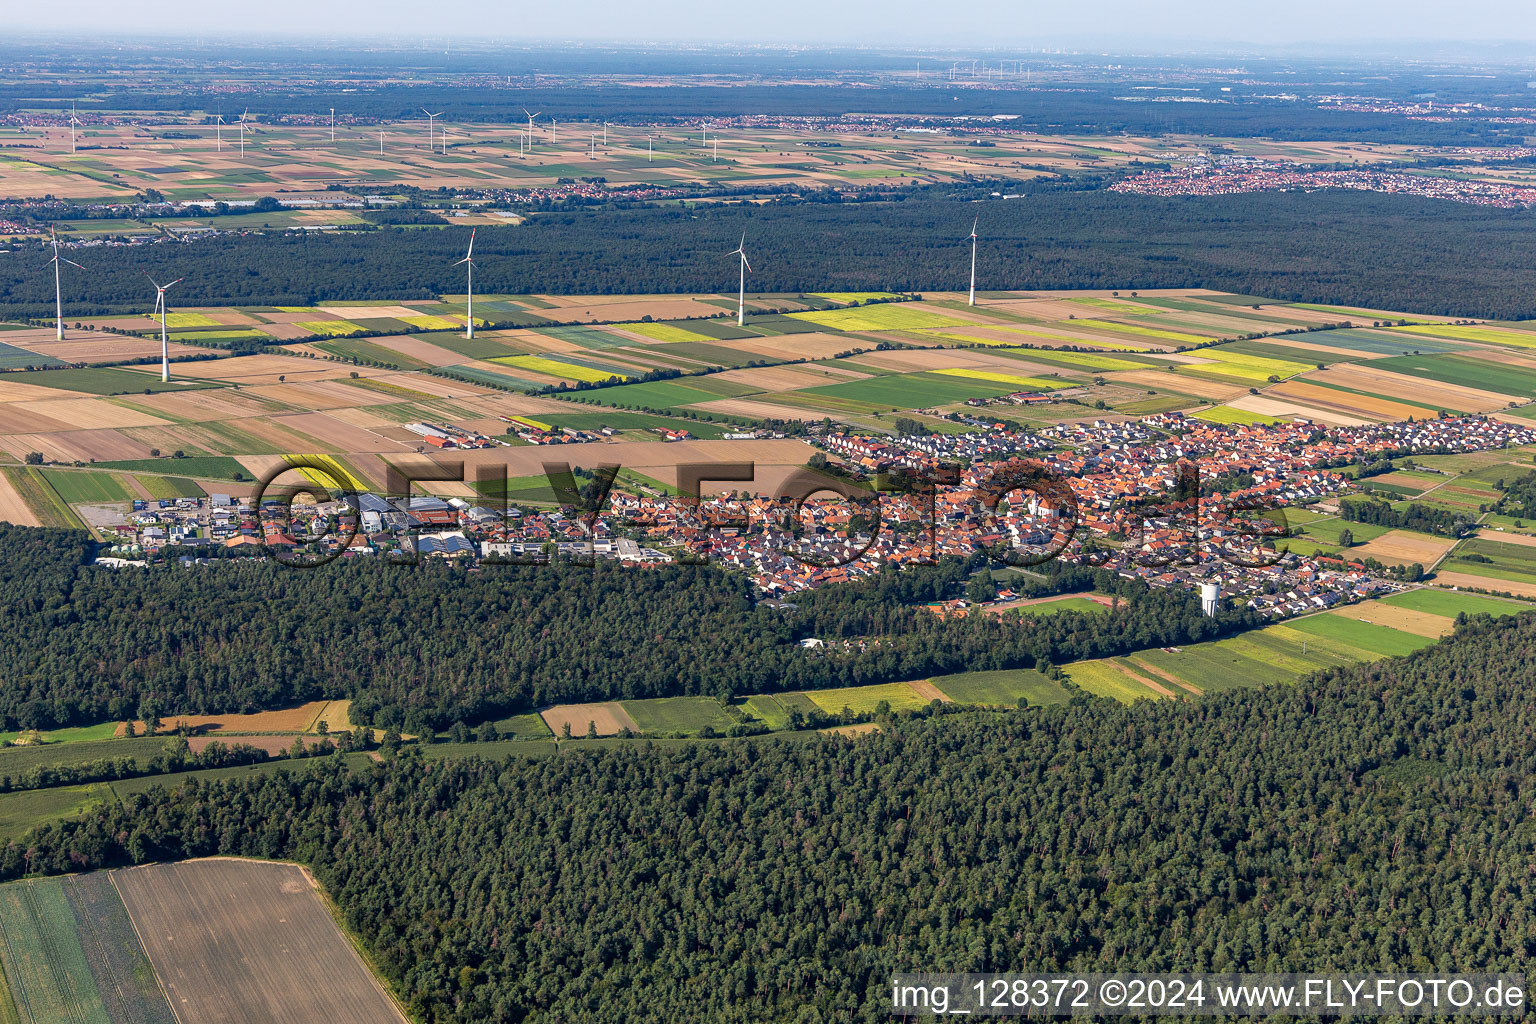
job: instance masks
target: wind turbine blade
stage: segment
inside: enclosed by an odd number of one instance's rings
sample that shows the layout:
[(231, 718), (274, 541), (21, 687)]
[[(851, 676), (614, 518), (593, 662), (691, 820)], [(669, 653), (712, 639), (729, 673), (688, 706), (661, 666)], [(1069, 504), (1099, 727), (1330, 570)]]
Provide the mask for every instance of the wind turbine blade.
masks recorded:
[(164, 286), (166, 289), (185, 280), (185, 278), (178, 278)]
[(466, 256), (466, 261), (471, 260), (472, 254), (473, 246), (477, 229), (472, 228), (472, 231), (468, 246), (468, 250)]
[(148, 272), (141, 269), (141, 271), (151, 282), (158, 290), (162, 288), (153, 278)]
[(86, 268), (79, 264), (67, 259), (63, 259), (63, 262), (75, 267), (78, 269), (85, 270)]
[(751, 266), (744, 252), (742, 254), (742, 261), (746, 268), (748, 272), (752, 272)]

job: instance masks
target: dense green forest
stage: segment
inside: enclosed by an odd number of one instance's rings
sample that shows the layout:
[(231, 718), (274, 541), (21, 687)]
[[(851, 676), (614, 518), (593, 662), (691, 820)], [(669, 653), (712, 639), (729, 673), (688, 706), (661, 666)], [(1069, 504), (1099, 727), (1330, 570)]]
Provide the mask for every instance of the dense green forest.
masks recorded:
[(579, 1021), (803, 1022), (888, 1020), (888, 978), (894, 970), (1529, 971), (1536, 948), (1536, 898), (1528, 882), (1536, 845), (1528, 811), (1536, 795), (1536, 704), (1529, 699), (1536, 617), (1464, 623), (1454, 639), (1408, 658), (1339, 670), (1299, 685), (1126, 706), (1080, 697), (1065, 706), (887, 722), (881, 734), (855, 740), (732, 742), (666, 749), (641, 742), (592, 751), (569, 745), (547, 760), (436, 762), (410, 757), (352, 772), (329, 760), (311, 772), (192, 786), (106, 805), (3, 851), (4, 875), (220, 854), (291, 858), (310, 864), (405, 1000), (432, 1024)]
[[(1121, 579), (1109, 571), (1063, 568), (1031, 591), (1102, 589), (1126, 598), (1112, 613), (938, 618), (916, 606), (941, 596), (957, 596), (980, 558), (906, 572), (888, 571), (869, 582), (801, 594), (787, 611), (760, 604), (748, 576), (710, 567), (674, 566), (638, 572), (613, 566), (485, 566), (473, 572), (430, 558), (415, 566), (393, 566), (380, 559), (351, 559), (314, 569), (294, 569), (263, 559), (231, 560), (189, 571), (173, 565), (121, 572), (88, 565), (94, 547), (82, 532), (0, 526), (0, 721), (29, 728), (129, 718), (148, 699), (165, 715), (247, 711), (321, 698), (352, 697), (354, 719), (419, 732), (554, 703), (688, 694), (723, 695), (821, 688), (915, 678), (962, 670), (1025, 667), (1204, 639), (1257, 624), (1251, 612), (1227, 610), (1216, 620), (1204, 618), (1191, 594)], [(798, 639), (821, 637), (833, 651), (802, 651)], [(872, 639), (866, 650), (842, 651), (834, 641)]]
[[(1284, 300), (1352, 304), (1436, 314), (1500, 318), (1536, 317), (1536, 295), (1524, 283), (1536, 258), (1536, 212), (1513, 212), (1410, 197), (1350, 193), (1241, 195), (1212, 199), (1139, 197), (1099, 191), (1049, 193), (976, 205), (924, 195), (893, 202), (807, 203), (575, 212), (539, 216), (526, 226), (483, 228), (477, 236), (477, 288), (486, 293), (639, 293), (723, 290), (735, 284), (735, 266), (724, 255), (744, 233), (754, 266), (748, 289), (783, 292), (955, 289), (965, 284), (970, 219), (981, 216), (980, 283), (992, 289), (1208, 287)], [(77, 252), (88, 269), (66, 282), (66, 316), (144, 307), (144, 273), (186, 276), (177, 303), (305, 304), (320, 300), (425, 298), (462, 289), (462, 230), (387, 230), (366, 233), (241, 236)], [(0, 266), (0, 300), (9, 315), (52, 315), (53, 284), (39, 249), (34, 260), (15, 254)]]

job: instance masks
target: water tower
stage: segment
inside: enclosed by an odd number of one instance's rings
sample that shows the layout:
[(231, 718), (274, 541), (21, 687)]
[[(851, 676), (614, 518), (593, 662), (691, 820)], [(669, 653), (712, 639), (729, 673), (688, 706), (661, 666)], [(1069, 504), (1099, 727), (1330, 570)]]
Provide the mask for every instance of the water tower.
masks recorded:
[(1212, 583), (1202, 583), (1200, 587), (1200, 592), (1202, 613), (1208, 617), (1215, 617), (1220, 593), (1218, 584)]

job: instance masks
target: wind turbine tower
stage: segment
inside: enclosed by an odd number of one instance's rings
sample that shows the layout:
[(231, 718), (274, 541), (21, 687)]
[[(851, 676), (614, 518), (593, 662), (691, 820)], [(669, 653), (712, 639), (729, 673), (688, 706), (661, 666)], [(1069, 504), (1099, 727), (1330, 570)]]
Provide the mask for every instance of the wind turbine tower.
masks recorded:
[(336, 140), (335, 127), (335, 108), (330, 108), (330, 126), (331, 142), (334, 144)]
[(745, 273), (751, 270), (744, 249), (744, 232), (737, 250), (729, 254), (740, 255), (739, 280), (738, 321), (738, 326), (744, 326), (744, 283)]
[(185, 279), (178, 279), (162, 286), (145, 272), (145, 275), (157, 289), (156, 310), (160, 318), (162, 329), (162, 382), (169, 383), (169, 378), (167, 315), (165, 299), (165, 293), (169, 288)]
[(534, 120), (540, 112), (529, 112), (527, 108), (523, 108), (528, 118), (528, 137), (529, 147), (531, 150), (531, 142), (534, 132)]
[(472, 309), (473, 270), (474, 264), (472, 253), (476, 229), (472, 229), (466, 257), (454, 264), (456, 266), (462, 264), (466, 265), (467, 282), (466, 301), (466, 339), (473, 339), (474, 323)]
[(976, 228), (979, 223), (979, 216), (973, 223), (973, 230), (969, 236), (972, 243), (971, 278), (970, 282), (969, 305), (975, 306), (976, 257), (978, 236)]
[(76, 128), (84, 124), (78, 120), (74, 102), (72, 102), (70, 119), (71, 137), (71, 150), (72, 154), (76, 152)]
[(242, 159), (245, 154), (245, 139), (247, 127), (247, 123), (248, 107), (242, 114), (238, 123), (240, 131), (240, 152)]
[(435, 118), (441, 115), (441, 112), (435, 113), (426, 110), (426, 108), (420, 108), (429, 116), (429, 151), (434, 151), (436, 148), (436, 133)]
[(59, 246), (55, 230), (52, 237), (52, 243), (54, 255), (51, 261), (55, 270), (56, 296), (56, 340), (64, 340), (64, 323), (62, 317), (61, 279), (60, 267), (61, 263), (66, 263), (79, 269), (84, 270), (82, 266), (63, 257), (59, 251)]

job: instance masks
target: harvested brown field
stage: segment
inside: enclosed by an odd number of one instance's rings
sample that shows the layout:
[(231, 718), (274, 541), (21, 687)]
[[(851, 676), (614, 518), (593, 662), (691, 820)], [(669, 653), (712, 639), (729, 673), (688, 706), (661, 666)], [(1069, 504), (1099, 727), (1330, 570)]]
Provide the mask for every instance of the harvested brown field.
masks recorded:
[(1390, 565), (1405, 565), (1417, 562), (1427, 569), (1455, 545), (1455, 539), (1438, 537), (1402, 530), (1394, 530), (1350, 549), (1351, 556), (1370, 556)]
[(1372, 368), (1369, 363), (1336, 364), (1324, 371), (1313, 371), (1307, 377), (1377, 394), (1393, 394), (1412, 395), (1416, 401), (1462, 411), (1484, 411), (1506, 407), (1510, 402), (1524, 403), (1524, 398), (1480, 390)]
[(1247, 393), (1247, 388), (1234, 384), (1225, 384), (1192, 376), (1157, 370), (1125, 371), (1105, 372), (1101, 375), (1116, 382), (1128, 382), (1154, 389), (1160, 393), (1173, 392), (1191, 395), (1217, 402), (1223, 402)]
[[(21, 346), (28, 350), (68, 362), (93, 362), (122, 361), (160, 355), (161, 348), (159, 339), (142, 338), (108, 335), (102, 340), (73, 340), (26, 343)], [(171, 341), (167, 346), (169, 357), (174, 358), (210, 353), (212, 349)], [(7, 343), (15, 343), (7, 336)]]
[(1269, 396), (1273, 392), (1267, 392), (1259, 396), (1243, 396), (1228, 403), (1231, 407), (1270, 416), (1282, 417), (1293, 416), (1338, 426), (1357, 426), (1369, 424), (1375, 421), (1356, 415), (1349, 415), (1330, 409)]
[[(160, 733), (174, 733), (184, 724), (194, 732), (201, 734), (219, 734), (225, 736), (235, 733), (263, 734), (282, 733), (292, 734), (309, 732), (331, 702), (325, 701), (313, 701), (294, 708), (245, 714), (233, 714), (208, 716), (184, 715), (163, 719)], [(144, 724), (139, 722), (135, 724), (135, 735), (144, 735)], [(124, 728), (121, 723), (117, 729), (120, 736)]]
[(44, 433), (74, 429), (78, 424), (65, 420), (52, 418), (25, 407), (39, 404), (14, 402), (0, 405), (0, 434), (31, 433)]
[(310, 319), (342, 319), (347, 320), (397, 318), (419, 315), (419, 311), (402, 305), (393, 305), (384, 304), (375, 306), (316, 306), (324, 316)]
[[(174, 368), (173, 377), (232, 381), (244, 386), (281, 383), (278, 378), (286, 377), (289, 381), (344, 378), (355, 369), (349, 365), (274, 354), (260, 354), (234, 357), (203, 362), (179, 364)], [(355, 368), (358, 373), (369, 376), (365, 368)]]
[(589, 723), (594, 726), (599, 736), (615, 735), (627, 728), (637, 733), (641, 730), (617, 701), (598, 703), (554, 706), (539, 713), (556, 737), (563, 737), (564, 727), (569, 726), (572, 737), (582, 737), (587, 735)]
[(294, 340), (312, 337), (312, 332), (293, 323), (258, 324), (256, 329), (269, 336), (281, 340)]
[[(463, 356), (450, 350), (420, 339), (408, 336), (391, 336), (366, 339), (371, 343), (398, 353), (406, 357), (431, 366), (453, 365), (465, 361)], [(509, 354), (514, 350), (508, 349)]]
[(0, 403), (10, 403), (24, 401), (37, 401), (53, 399), (73, 399), (79, 397), (78, 393), (61, 389), (4, 380), (0, 378)]
[(827, 385), (853, 379), (868, 379), (870, 375), (846, 369), (815, 366), (786, 366), (780, 367), (747, 368), (727, 371), (714, 376), (718, 379), (730, 381), (765, 392), (789, 390)]
[(1425, 415), (1425, 409), (1392, 401), (1388, 398), (1357, 395), (1307, 383), (1302, 380), (1292, 380), (1267, 388), (1265, 393), (1290, 397), (1318, 407), (1384, 421), (1403, 421), (1410, 417), (1421, 418)]
[(1500, 531), (1488, 528), (1483, 528), (1476, 532), (1475, 536), (1480, 539), (1531, 547), (1536, 547), (1536, 536), (1510, 531)]
[(1522, 597), (1536, 597), (1536, 583), (1491, 578), (1458, 572), (1441, 570), (1436, 572), (1434, 579), (1436, 585), (1511, 594)]
[(943, 703), (954, 703), (953, 698), (943, 692), (931, 682), (925, 680), (910, 682), (906, 685), (919, 697), (929, 701), (937, 700)]
[(1331, 614), (1373, 624), (1386, 626), (1414, 634), (1438, 639), (1454, 630), (1454, 620), (1447, 617), (1376, 602), (1370, 602), (1365, 604), (1353, 605), (1334, 610)]
[(759, 401), (739, 399), (721, 399), (696, 404), (690, 408), (749, 418), (793, 420), (797, 419), (807, 422), (818, 422), (825, 418), (826, 413), (806, 409), (775, 405), (768, 401)]
[(818, 333), (801, 333), (768, 338), (735, 340), (721, 343), (736, 351), (776, 360), (803, 358), (822, 359), (834, 357), (839, 353), (861, 348), (874, 349), (874, 342), (862, 342), (844, 335), (833, 335)]
[(5, 473), (0, 473), (0, 521), (20, 526), (40, 526), (44, 525), (40, 518), (32, 511)]
[(328, 911), (309, 872), (298, 865), (219, 858), (114, 870), (111, 876), (180, 1024), (405, 1024), (405, 1019), (378, 979), (365, 966)]
[(35, 402), (28, 401), (13, 403), (11, 407), (43, 415), (52, 420), (79, 426), (88, 425), (93, 428), (111, 428), (167, 425), (168, 421), (102, 398), (76, 398)]
[(72, 462), (106, 461), (147, 457), (148, 449), (114, 430), (80, 430), (40, 434), (16, 434), (0, 436), (0, 447), (13, 452), (19, 460), (28, 452), (36, 451), (55, 461)]

